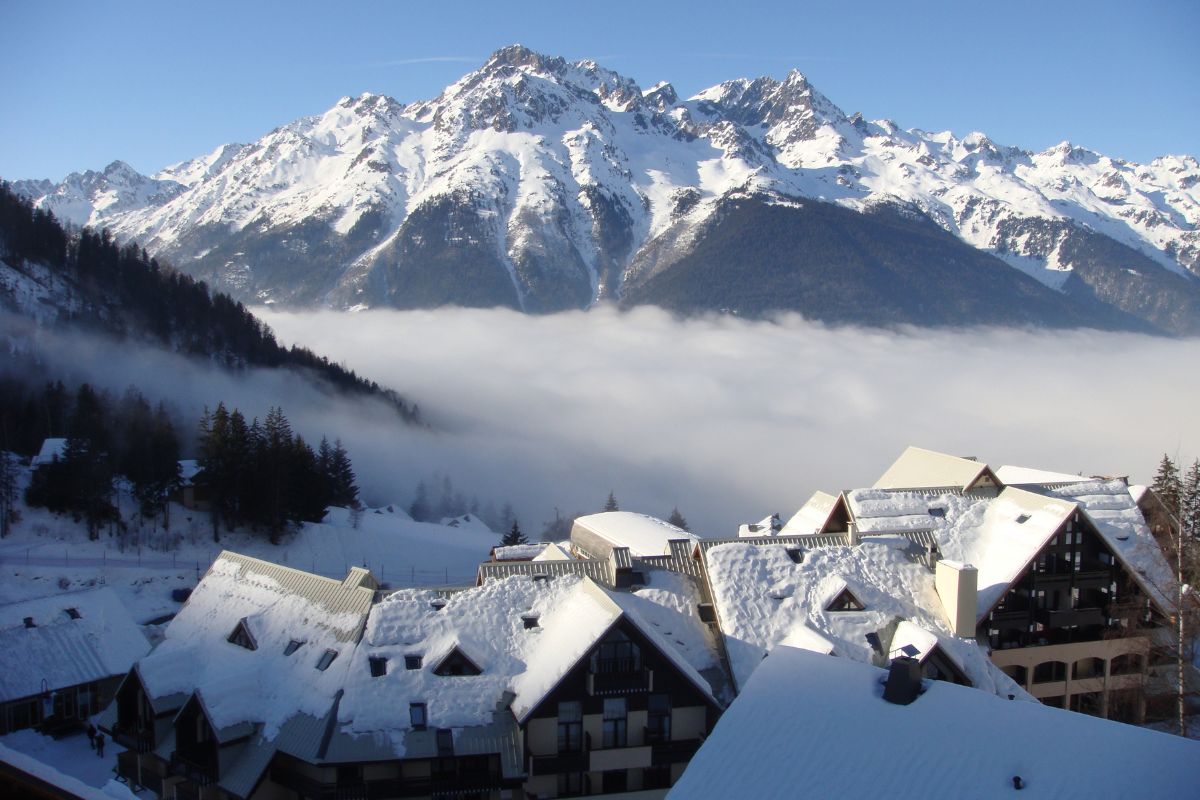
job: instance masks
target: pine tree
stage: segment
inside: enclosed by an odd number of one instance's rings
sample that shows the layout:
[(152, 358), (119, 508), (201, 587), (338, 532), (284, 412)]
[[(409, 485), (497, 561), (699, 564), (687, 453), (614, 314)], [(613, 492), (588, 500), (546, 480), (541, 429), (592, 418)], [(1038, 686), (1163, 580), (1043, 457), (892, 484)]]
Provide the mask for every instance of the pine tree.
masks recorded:
[(505, 534), (500, 542), (501, 546), (512, 546), (526, 544), (529, 542), (520, 529), (518, 522), (514, 519), (511, 529)]
[(1182, 518), (1180, 522), (1186, 535), (1194, 539), (1200, 537), (1200, 460), (1194, 460), (1192, 464), (1186, 471), (1181, 489), (1182, 493)]
[(677, 507), (675, 507), (668, 519), (669, 523), (685, 531), (691, 532), (686, 520)]
[(347, 508), (353, 508), (359, 505), (358, 495), (359, 490), (356, 484), (356, 478), (350, 458), (340, 439), (336, 439), (331, 456), (330, 477), (332, 482), (331, 505)]
[(430, 519), (431, 510), (429, 504), (427, 487), (424, 481), (420, 481), (416, 488), (414, 500), (409, 509), (409, 514), (412, 519), (419, 522), (424, 522)]
[(611, 490), (606, 501), (603, 511), (608, 512), (612, 512), (619, 511), (619, 505), (615, 496)]
[(1178, 515), (1180, 510), (1181, 490), (1180, 478), (1178, 469), (1174, 462), (1164, 453), (1153, 483), (1151, 487), (1172, 515)]

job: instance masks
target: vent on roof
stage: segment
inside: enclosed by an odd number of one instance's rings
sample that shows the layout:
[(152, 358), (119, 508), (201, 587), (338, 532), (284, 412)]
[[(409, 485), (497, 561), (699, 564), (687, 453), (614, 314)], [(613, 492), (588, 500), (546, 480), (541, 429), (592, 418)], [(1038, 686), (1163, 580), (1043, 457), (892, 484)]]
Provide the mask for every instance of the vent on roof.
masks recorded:
[(337, 652), (331, 649), (326, 649), (316, 664), (316, 668), (321, 671), (325, 671), (331, 664), (337, 656)]
[(75, 620), (81, 618), (81, 615), (77, 608), (71, 607), (64, 609), (69, 618)]
[(539, 617), (536, 615), (523, 615), (522, 619), (525, 629), (535, 629), (539, 627)]
[(289, 656), (295, 653), (298, 648), (304, 643), (298, 640), (292, 639), (285, 648), (284, 653), (285, 656)]
[(369, 666), (371, 677), (381, 677), (386, 675), (388, 659), (384, 657), (369, 657)]
[(702, 622), (707, 623), (716, 623), (716, 618), (715, 609), (713, 603), (700, 603), (698, 606), (698, 614)]
[(927, 509), (930, 516), (937, 518), (944, 518), (946, 514), (946, 508), (938, 506), (934, 506)]
[(547, 582), (551, 580), (551, 576), (547, 574), (534, 574), (532, 577), (535, 582)]
[(903, 656), (893, 660), (890, 666), (883, 697), (885, 701), (895, 704), (904, 705), (910, 704), (920, 695), (922, 675), (920, 663), (914, 658)]
[(26, 616), (23, 621), (25, 628), (29, 629), (37, 627), (32, 616)]

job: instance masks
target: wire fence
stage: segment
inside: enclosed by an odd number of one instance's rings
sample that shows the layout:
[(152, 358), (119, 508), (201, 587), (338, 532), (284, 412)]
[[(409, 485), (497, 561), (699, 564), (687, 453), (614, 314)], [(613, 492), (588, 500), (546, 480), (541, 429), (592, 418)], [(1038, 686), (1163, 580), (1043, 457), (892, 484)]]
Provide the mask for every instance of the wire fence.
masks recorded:
[[(28, 548), (23, 552), (11, 552), (0, 554), (0, 564), (33, 567), (125, 568), (156, 570), (193, 570), (197, 581), (220, 553), (215, 550), (211, 557), (196, 557), (194, 553), (184, 558), (173, 552), (169, 557), (157, 551), (143, 555), (141, 549), (109, 556), (107, 549), (98, 557), (91, 555), (72, 555), (69, 548), (64, 548), (62, 554), (42, 552), (33, 553), (33, 548)], [(476, 572), (465, 573), (460, 566), (439, 568), (412, 564), (394, 563), (389, 567), (386, 561), (365, 558), (354, 561), (309, 558), (306, 562), (299, 563), (286, 556), (277, 563), (339, 580), (345, 577), (351, 567), (358, 566), (366, 568), (386, 587), (399, 588), (474, 584)]]

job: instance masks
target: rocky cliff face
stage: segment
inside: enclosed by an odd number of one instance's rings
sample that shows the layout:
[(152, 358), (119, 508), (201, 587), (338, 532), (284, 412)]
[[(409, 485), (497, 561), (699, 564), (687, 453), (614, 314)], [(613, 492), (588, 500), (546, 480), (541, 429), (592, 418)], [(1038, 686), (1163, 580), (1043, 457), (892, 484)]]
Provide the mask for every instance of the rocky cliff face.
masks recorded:
[[(406, 105), (376, 94), (344, 99), (324, 114), (295, 121), (248, 145), (230, 145), (147, 178), (116, 162), (103, 172), (71, 176), (61, 185), (25, 180), (14, 187), (73, 223), (107, 226), (247, 301), (342, 307), (369, 306), (504, 305), (539, 313), (584, 306), (605, 299), (757, 313), (787, 308), (820, 317), (830, 312), (806, 286), (832, 280), (847, 304), (844, 319), (960, 324), (981, 321), (1138, 327), (1177, 333), (1200, 333), (1200, 164), (1191, 156), (1165, 157), (1141, 166), (1064, 144), (1037, 154), (1002, 145), (976, 132), (961, 138), (848, 116), (800, 75), (729, 81), (683, 101), (666, 82), (647, 89), (590, 61), (570, 62), (513, 45), (430, 100)], [(921, 302), (871, 283), (885, 273), (921, 288)], [(984, 286), (999, 294), (992, 310), (968, 297)], [(811, 226), (814, 219), (835, 220), (839, 234), (826, 236)], [(935, 247), (927, 245), (930, 225), (943, 233)], [(837, 265), (864, 257), (862, 270)], [(986, 283), (967, 264), (985, 265)]]

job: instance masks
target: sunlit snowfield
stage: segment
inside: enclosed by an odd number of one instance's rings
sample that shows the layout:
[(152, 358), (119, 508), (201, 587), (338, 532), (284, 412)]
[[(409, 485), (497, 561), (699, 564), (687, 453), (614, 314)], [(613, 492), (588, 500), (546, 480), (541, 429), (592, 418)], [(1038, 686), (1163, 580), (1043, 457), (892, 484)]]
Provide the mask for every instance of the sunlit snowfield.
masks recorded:
[(703, 535), (730, 534), (737, 522), (794, 511), (813, 490), (868, 485), (908, 443), (1001, 463), (1026, 464), (1059, 471), (1130, 474), (1135, 481), (1148, 481), (1163, 451), (1191, 460), (1200, 446), (1196, 399), (1200, 394), (1200, 341), (1090, 332), (874, 330), (832, 329), (789, 316), (774, 322), (749, 322), (727, 317), (680, 321), (654, 308), (623, 313), (607, 309), (537, 317), (499, 310), (465, 310), (284, 313), (257, 308), (283, 342), (303, 344), (417, 400), (442, 435), (395, 433), (341, 419), (324, 422), (347, 440), (368, 490), (386, 496), (408, 492), (418, 477), (438, 469), (453, 475), (456, 486), (500, 502), (510, 498), (532, 533), (555, 512), (596, 511), (611, 488), (625, 508), (666, 516), (676, 504)]

